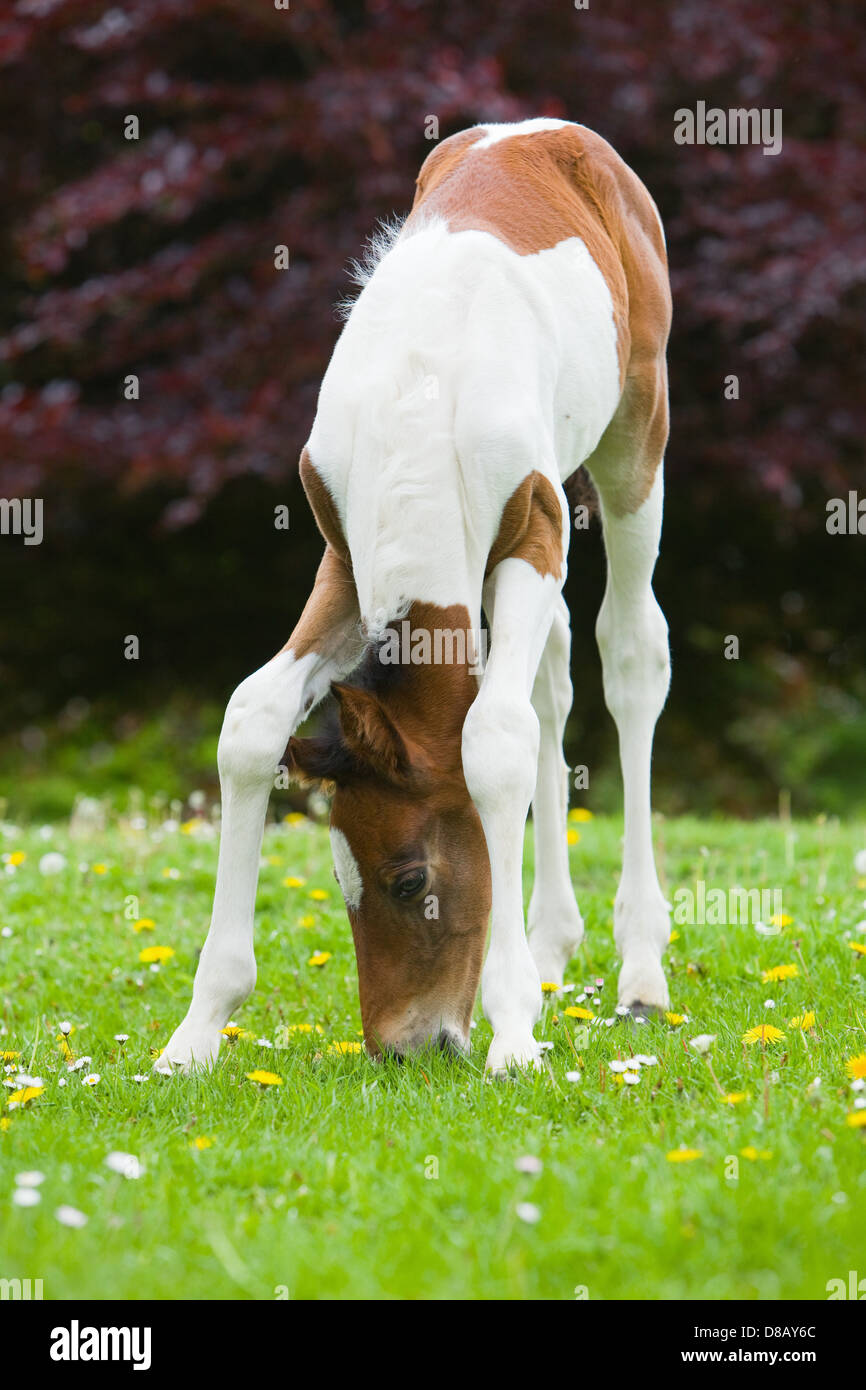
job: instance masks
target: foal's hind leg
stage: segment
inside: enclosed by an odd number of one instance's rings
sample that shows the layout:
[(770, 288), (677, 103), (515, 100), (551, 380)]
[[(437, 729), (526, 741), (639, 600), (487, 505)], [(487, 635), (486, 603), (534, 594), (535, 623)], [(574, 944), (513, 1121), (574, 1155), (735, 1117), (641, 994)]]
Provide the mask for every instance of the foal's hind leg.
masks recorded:
[(260, 853), (266, 810), (277, 766), (297, 725), (327, 691), (331, 680), (347, 674), (357, 662), (362, 646), (354, 581), (344, 563), (329, 546), (319, 568), (314, 588), (298, 624), (284, 649), (235, 689), (227, 708), (218, 750), (222, 803), (222, 827), (211, 925), (197, 969), (190, 1009), (155, 1065), (155, 1071), (170, 1072), (176, 1066), (186, 1071), (193, 1064), (210, 1064), (217, 1056), (222, 1028), (253, 989), (256, 977), (253, 941), (253, 922)]
[(635, 511), (618, 514), (606, 499), (604, 474), (594, 475), (600, 493), (604, 536), (608, 566), (607, 586), (595, 630), (602, 658), (605, 700), (617, 724), (624, 789), (624, 839), (622, 875), (614, 906), (614, 937), (623, 962), (618, 983), (619, 1002), (637, 1012), (643, 1007), (667, 1008), (670, 998), (661, 960), (670, 935), (669, 910), (658, 882), (652, 845), (650, 784), (653, 731), (666, 697), (670, 676), (667, 625), (650, 585), (657, 556), (662, 519), (662, 467), (659, 463), (649, 496)]
[(539, 719), (539, 747), (537, 780), (532, 804), (535, 847), (535, 876), (528, 916), (528, 943), (542, 982), (562, 983), (564, 969), (583, 938), (583, 923), (570, 879), (567, 840), (568, 771), (562, 749), (564, 729), (572, 701), (570, 670), (570, 625), (567, 605), (560, 595), (533, 688), (532, 702)]

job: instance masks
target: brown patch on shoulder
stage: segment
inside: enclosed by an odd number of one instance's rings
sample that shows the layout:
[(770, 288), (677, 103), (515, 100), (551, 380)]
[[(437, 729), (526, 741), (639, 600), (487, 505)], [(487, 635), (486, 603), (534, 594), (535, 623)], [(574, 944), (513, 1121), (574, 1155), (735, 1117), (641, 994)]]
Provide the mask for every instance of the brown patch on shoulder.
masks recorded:
[(305, 446), (301, 454), (299, 464), (299, 474), (309, 503), (320, 531), (328, 544), (351, 570), (351, 557), (343, 532), (336, 506), (327, 487), (315, 467)]
[(562, 508), (556, 492), (549, 480), (537, 471), (533, 471), (522, 482), (507, 501), (503, 511), (498, 532), (489, 555), (485, 575), (489, 575), (498, 563), (507, 558), (525, 559), (543, 577), (548, 574), (560, 578), (563, 569)]

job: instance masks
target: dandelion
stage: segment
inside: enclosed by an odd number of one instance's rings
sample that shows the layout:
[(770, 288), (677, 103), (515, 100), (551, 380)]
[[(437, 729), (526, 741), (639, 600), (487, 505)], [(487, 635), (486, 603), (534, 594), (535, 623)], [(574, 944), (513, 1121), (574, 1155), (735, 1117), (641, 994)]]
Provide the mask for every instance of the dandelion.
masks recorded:
[(680, 939), (680, 933), (676, 929), (672, 929), (670, 933), (669, 938), (669, 944), (673, 943)]
[(565, 1080), (570, 1083), (575, 1084), (579, 1083), (582, 1078), (580, 1071), (570, 1071), (565, 1073)]
[(794, 963), (775, 966), (762, 972), (762, 983), (775, 982), (779, 982), (799, 976), (799, 967)]
[(291, 812), (284, 816), (283, 821), (287, 824), (295, 826), (303, 823), (306, 818), (301, 812)]
[(19, 1051), (2, 1051), (0, 1054), (0, 1059), (5, 1063), (11, 1063), (21, 1055)]
[(580, 842), (580, 836), (579, 832), (570, 828), (567, 831), (567, 844), (572, 847)]
[(103, 863), (97, 863), (92, 866), (92, 871), (99, 876), (105, 875), (108, 871), (107, 866)]
[(26, 860), (27, 856), (25, 852), (18, 850), (3, 856), (5, 862), (15, 868), (23, 864)]
[(593, 819), (593, 813), (587, 809), (578, 807), (569, 811), (568, 820), (574, 823), (586, 823)]
[(846, 1124), (853, 1128), (861, 1128), (866, 1127), (866, 1108), (848, 1113), (846, 1117)]
[(360, 1043), (355, 1041), (336, 1041), (329, 1046), (329, 1052), (335, 1053), (343, 1055), (361, 1053), (362, 1047)]
[(58, 1026), (60, 1034), (67, 1037), (75, 1031), (74, 1025), (67, 1021), (63, 1021)]
[(694, 1051), (702, 1055), (706, 1054), (710, 1049), (717, 1038), (717, 1035), (702, 1034), (695, 1037), (690, 1040), (689, 1045)]
[(235, 1042), (241, 1039), (250, 1037), (251, 1035), (248, 1031), (233, 1023), (230, 1023), (221, 1030), (221, 1034), (226, 1037), (229, 1041)]
[(722, 1103), (734, 1106), (741, 1103), (748, 1098), (748, 1092), (731, 1092), (724, 1095)]
[(213, 1146), (215, 1141), (212, 1136), (201, 1135), (194, 1138), (190, 1143), (190, 1147), (198, 1151), (203, 1151)]
[(283, 1084), (283, 1079), (277, 1074), (263, 1070), (258, 1069), (246, 1074), (246, 1078), (264, 1087)]
[(165, 962), (175, 955), (175, 949), (169, 946), (152, 946), (142, 949), (139, 953), (138, 958), (140, 962), (145, 964)]
[(111, 1151), (104, 1160), (106, 1166), (111, 1170), (130, 1180), (136, 1180), (142, 1177), (145, 1170), (143, 1165), (137, 1156), (121, 1151)]
[(849, 1077), (853, 1079), (866, 1078), (866, 1054), (860, 1054), (850, 1057), (846, 1063), (846, 1071)]
[(778, 913), (771, 916), (770, 921), (772, 925), (784, 928), (792, 924), (793, 920), (792, 917), (785, 913)]
[(41, 1086), (26, 1086), (11, 1093), (8, 1098), (8, 1107), (10, 1110), (20, 1106), (24, 1106), (44, 1093), (45, 1087)]
[(38, 867), (40, 872), (46, 876), (52, 876), (61, 872), (66, 866), (67, 862), (65, 857), (56, 851), (52, 851), (45, 854), (40, 858)]
[(815, 1026), (816, 1018), (814, 1011), (807, 1011), (789, 1020), (789, 1025), (806, 1032)]
[(688, 1016), (672, 1012), (665, 1012), (665, 1018), (672, 1027), (678, 1026), (687, 1021), (688, 1021)]
[(740, 1151), (740, 1155), (752, 1161), (763, 1160), (769, 1160), (772, 1156), (772, 1151), (768, 1150), (758, 1150), (752, 1145), (743, 1147)]
[(593, 1012), (585, 1008), (578, 1006), (569, 1006), (563, 1011), (565, 1016), (588, 1021), (594, 1020), (595, 1016)]
[(325, 890), (316, 888), (311, 890), (308, 895), (310, 899), (319, 902), (328, 900), (331, 894)]
[(0, 1132), (7, 1132), (11, 1127), (11, 1122), (9, 1118), (4, 1116), (5, 1117), (0, 1117)]
[(778, 1041), (785, 1036), (784, 1031), (772, 1025), (762, 1024), (749, 1029), (742, 1037), (743, 1042), (750, 1045), (760, 1042), (765, 1043)]
[(146, 917), (138, 919), (132, 923), (132, 928), (134, 932), (139, 933), (145, 931), (151, 931), (155, 929), (156, 924), (154, 919)]
[(866, 946), (862, 943), (852, 941), (848, 943), (851, 950), (861, 955), (866, 955)]
[(298, 923), (302, 928), (309, 929), (317, 925), (317, 920), (313, 914), (306, 914), (300, 918)]
[(560, 986), (554, 982), (546, 981), (541, 982), (541, 988), (543, 993), (556, 993), (560, 991)]
[(701, 1157), (703, 1151), (695, 1149), (689, 1148), (683, 1145), (679, 1148), (668, 1152), (666, 1156), (667, 1161), (674, 1163), (680, 1163), (693, 1161)]
[(291, 875), (286, 877), (282, 880), (283, 886), (291, 888), (298, 888), (304, 886), (306, 883), (306, 878)]
[(87, 1224), (88, 1218), (83, 1212), (69, 1205), (61, 1205), (55, 1212), (56, 1219), (63, 1225), (70, 1228), (82, 1228)]
[(324, 966), (332, 957), (332, 953), (325, 951), (317, 951), (312, 954), (307, 963), (312, 966), (319, 967)]

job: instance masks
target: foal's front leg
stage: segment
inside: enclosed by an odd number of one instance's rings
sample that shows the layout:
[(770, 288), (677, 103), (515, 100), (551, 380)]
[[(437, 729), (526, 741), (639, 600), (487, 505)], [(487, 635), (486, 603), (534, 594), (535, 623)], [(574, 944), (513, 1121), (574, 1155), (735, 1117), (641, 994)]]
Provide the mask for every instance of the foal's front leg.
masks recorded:
[(559, 595), (559, 583), (550, 574), (543, 578), (527, 561), (510, 557), (496, 565), (484, 590), (484, 606), (490, 625), (490, 654), (478, 696), (469, 710), (463, 732), (463, 766), (467, 786), (481, 818), (487, 843), (492, 881), (492, 911), (489, 949), (482, 973), (482, 1003), (494, 1032), (486, 1067), (499, 1073), (511, 1065), (540, 1065), (540, 1051), (532, 1030), (541, 1012), (542, 996), (538, 972), (526, 940), (523, 906), (522, 867), (525, 825), (536, 778), (539, 747), (539, 722), (531, 701), (534, 680)]
[(322, 560), (311, 596), (288, 643), (273, 659), (241, 683), (229, 699), (217, 752), (222, 800), (222, 827), (211, 925), (197, 969), (190, 1009), (155, 1065), (155, 1069), (169, 1074), (176, 1065), (186, 1071), (194, 1063), (208, 1065), (217, 1057), (222, 1029), (254, 987), (256, 976), (253, 940), (253, 922), (260, 853), (266, 810), (278, 763), (299, 723), (327, 691), (331, 681), (347, 674), (358, 661), (362, 647), (354, 582), (345, 564), (329, 546)]

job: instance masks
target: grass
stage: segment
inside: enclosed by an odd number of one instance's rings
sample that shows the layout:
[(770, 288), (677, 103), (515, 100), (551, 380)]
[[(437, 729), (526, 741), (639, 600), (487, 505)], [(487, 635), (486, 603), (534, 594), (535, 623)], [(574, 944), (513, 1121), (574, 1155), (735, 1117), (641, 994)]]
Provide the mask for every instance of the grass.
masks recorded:
[[(865, 829), (839, 824), (658, 822), (658, 850), (668, 894), (683, 886), (782, 888), (789, 923), (769, 938), (749, 926), (679, 925), (667, 957), (673, 1008), (688, 1021), (588, 1026), (564, 1014), (577, 995), (549, 996), (536, 1034), (552, 1043), (544, 1072), (491, 1083), (482, 1076), (489, 1031), (479, 1012), (470, 1062), (435, 1056), (384, 1066), (332, 1045), (361, 1041), (350, 929), (333, 878), (326, 830), (303, 818), (267, 830), (257, 920), (259, 986), (236, 1020), (247, 1035), (226, 1044), (212, 1075), (139, 1080), (185, 1011), (209, 912), (217, 845), (206, 824), (164, 830), (141, 819), (71, 842), (66, 828), (6, 830), (0, 911), (0, 989), (9, 1081), (21, 1067), (44, 1082), (42, 1094), (2, 1113), (0, 1143), (0, 1278), (43, 1278), (45, 1298), (327, 1298), (538, 1299), (827, 1298), (826, 1283), (862, 1266), (866, 1239), (866, 1131), (847, 1122), (864, 1091), (852, 1090), (846, 1060), (866, 1052), (866, 960), (849, 943), (865, 943), (866, 883), (853, 866)], [(616, 961), (610, 928), (621, 828), (613, 819), (586, 822), (570, 855), (588, 936), (566, 977), (579, 986), (603, 976), (598, 1016), (614, 1014)], [(618, 1085), (609, 1063), (637, 1052), (658, 1056), (636, 1085)], [(23, 1207), (12, 1201), (18, 1174), (43, 1172), (39, 1204)], [(119, 1175), (104, 1163), (112, 1150), (135, 1154), (145, 1169), (137, 1180)], [(57, 1030), (64, 1019), (74, 1025), (68, 1048), (91, 1061), (67, 1072)], [(773, 1044), (743, 1045), (745, 1030), (770, 1021), (785, 1033)], [(150, 945), (172, 946), (175, 954), (154, 970), (138, 954)], [(89, 1218), (79, 1230), (62, 1226), (54, 1213), (69, 1204)], [(262, 1087), (245, 1077), (258, 1067), (279, 1074), (283, 1085)], [(63, 853), (67, 866), (52, 876), (39, 871), (45, 853)], [(687, 1041), (705, 1032), (717, 1036), (706, 1061)], [(796, 964), (795, 977), (765, 984), (764, 969)], [(517, 1171), (516, 1160), (530, 1154), (544, 1164), (536, 1174)], [(789, 1019), (814, 1010), (815, 1028), (803, 1033)], [(700, 1155), (682, 1163), (666, 1157), (684, 1145)], [(316, 948), (332, 953), (321, 968), (307, 964)]]

